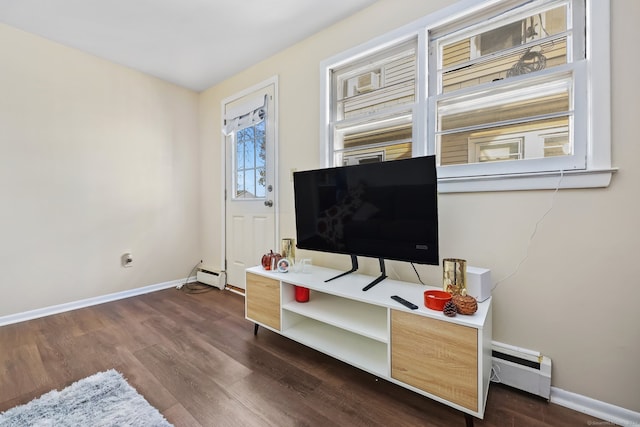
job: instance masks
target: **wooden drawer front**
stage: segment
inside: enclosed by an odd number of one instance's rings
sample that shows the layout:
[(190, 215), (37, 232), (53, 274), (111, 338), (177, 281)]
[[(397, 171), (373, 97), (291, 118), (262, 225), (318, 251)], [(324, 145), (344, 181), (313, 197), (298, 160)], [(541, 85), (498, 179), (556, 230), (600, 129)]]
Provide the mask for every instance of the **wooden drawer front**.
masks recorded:
[(280, 331), (281, 327), (280, 310), (280, 285), (279, 281), (250, 273), (246, 274), (246, 317), (258, 323), (260, 323)]
[(393, 378), (449, 401), (474, 411), (478, 412), (478, 346), (477, 329), (399, 311), (391, 310), (391, 374)]

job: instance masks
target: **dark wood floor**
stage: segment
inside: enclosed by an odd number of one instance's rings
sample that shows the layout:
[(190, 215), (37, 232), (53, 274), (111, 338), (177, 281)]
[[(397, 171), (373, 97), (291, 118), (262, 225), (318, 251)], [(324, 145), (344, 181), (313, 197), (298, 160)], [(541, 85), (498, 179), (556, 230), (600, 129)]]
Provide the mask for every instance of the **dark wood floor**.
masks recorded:
[[(89, 375), (112, 368), (121, 372), (135, 388), (173, 424), (181, 426), (464, 426), (464, 417), (457, 411), (319, 353), (264, 329), (254, 336), (252, 323), (244, 319), (244, 300), (241, 295), (219, 290), (192, 295), (174, 289), (170, 289), (21, 323), (0, 327), (0, 412), (28, 401), (52, 389), (59, 389)], [(476, 426), (584, 426), (595, 423), (596, 419), (497, 384), (491, 384), (484, 420), (475, 420)]]

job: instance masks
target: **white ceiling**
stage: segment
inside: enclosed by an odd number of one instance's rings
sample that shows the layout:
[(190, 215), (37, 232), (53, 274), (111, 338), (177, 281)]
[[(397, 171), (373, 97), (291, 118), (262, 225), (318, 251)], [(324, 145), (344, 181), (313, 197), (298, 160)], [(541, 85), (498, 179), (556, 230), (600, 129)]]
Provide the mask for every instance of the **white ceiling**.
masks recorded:
[(129, 67), (196, 91), (201, 91), (274, 54), (372, 4), (377, 0), (0, 0), (0, 22)]

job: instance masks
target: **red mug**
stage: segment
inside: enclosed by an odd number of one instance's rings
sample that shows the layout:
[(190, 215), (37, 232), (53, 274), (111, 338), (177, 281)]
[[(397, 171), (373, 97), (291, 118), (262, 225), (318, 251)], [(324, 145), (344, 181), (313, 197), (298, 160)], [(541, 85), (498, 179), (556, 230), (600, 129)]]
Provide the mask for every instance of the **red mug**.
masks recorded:
[(307, 288), (299, 286), (294, 286), (295, 294), (295, 300), (298, 302), (308, 302), (309, 300), (309, 296), (310, 292), (309, 288)]

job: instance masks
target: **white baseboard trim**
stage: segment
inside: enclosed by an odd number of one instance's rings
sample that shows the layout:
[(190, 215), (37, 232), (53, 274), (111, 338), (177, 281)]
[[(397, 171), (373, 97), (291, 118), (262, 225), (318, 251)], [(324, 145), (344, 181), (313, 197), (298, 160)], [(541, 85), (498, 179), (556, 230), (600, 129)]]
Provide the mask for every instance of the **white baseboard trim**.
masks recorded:
[(552, 387), (550, 401), (561, 406), (566, 407), (621, 426), (640, 426), (640, 413), (600, 401), (581, 395), (554, 387)]
[(133, 289), (71, 302), (42, 308), (0, 317), (0, 326), (12, 324), (60, 313), (95, 305), (143, 294), (178, 286), (187, 283), (191, 283), (196, 281), (196, 276), (188, 277), (186, 283), (184, 279), (180, 279)]

